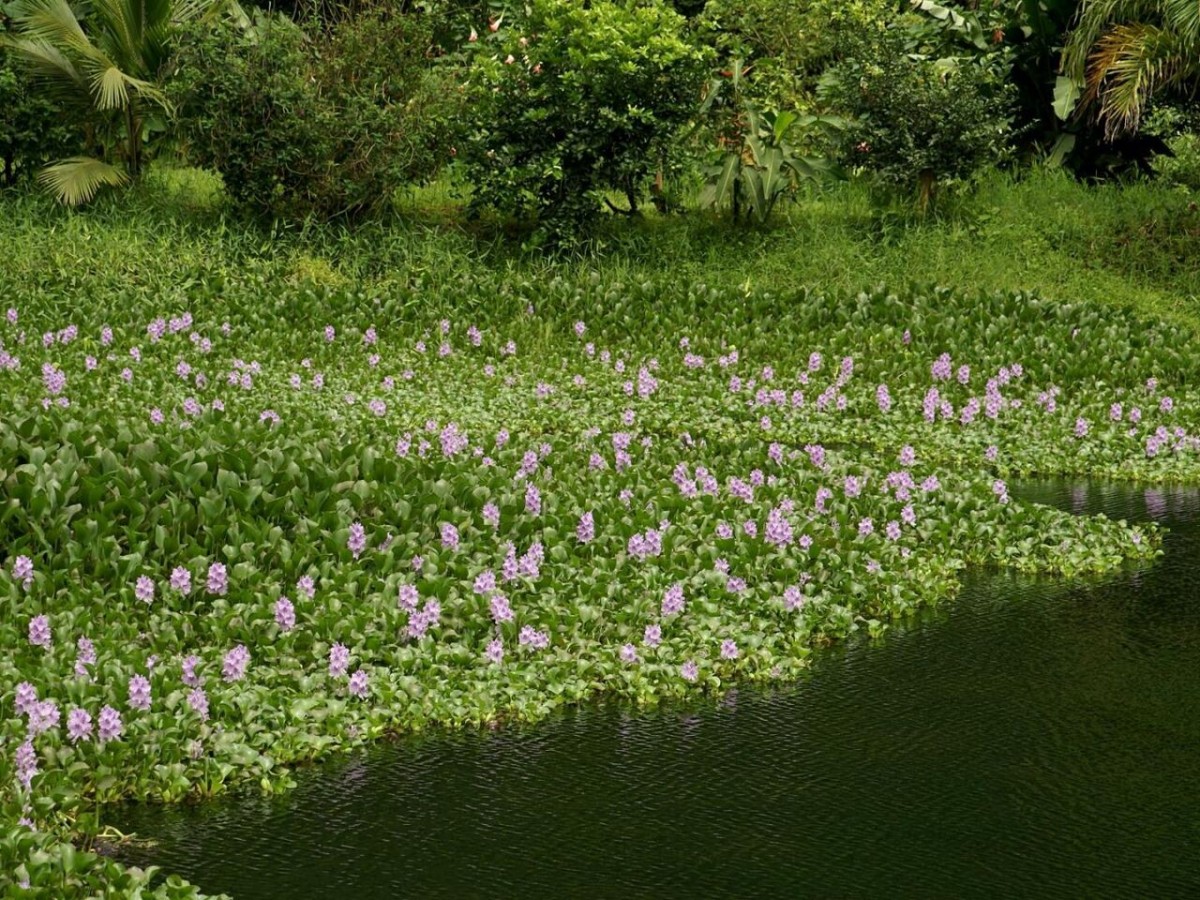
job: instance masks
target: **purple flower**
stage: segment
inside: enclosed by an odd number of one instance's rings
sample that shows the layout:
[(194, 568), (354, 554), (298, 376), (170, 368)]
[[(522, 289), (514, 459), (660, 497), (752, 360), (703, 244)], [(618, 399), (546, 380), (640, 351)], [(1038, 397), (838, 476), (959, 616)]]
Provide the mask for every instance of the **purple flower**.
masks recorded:
[(901, 536), (901, 524), (897, 521), (893, 520), (888, 522), (885, 528), (885, 534), (888, 540), (893, 541), (899, 540)]
[(27, 791), (31, 788), (32, 779), (38, 774), (37, 756), (31, 740), (27, 740), (17, 747), (14, 759), (17, 778)]
[(496, 589), (497, 582), (495, 574), (493, 570), (488, 569), (479, 574), (475, 579), (473, 589), (475, 593), (483, 595), (488, 595)]
[(490, 608), (493, 619), (497, 624), (504, 622), (512, 621), (514, 617), (508, 598), (503, 594), (497, 593), (490, 599)]
[(27, 589), (31, 588), (34, 573), (34, 569), (32, 561), (28, 556), (20, 555), (15, 558), (13, 565), (12, 574), (13, 579), (22, 583), (23, 587)]
[(195, 714), (199, 717), (201, 721), (207, 721), (209, 717), (209, 707), (207, 695), (202, 688), (198, 687), (189, 693), (187, 700), (189, 706)]
[(74, 743), (90, 738), (93, 728), (92, 718), (86, 710), (77, 707), (68, 712), (67, 723), (67, 730), (68, 738)]
[(696, 681), (699, 673), (698, 666), (694, 660), (687, 660), (681, 667), (680, 671), (681, 677), (687, 681), (692, 682)]
[(780, 507), (773, 507), (769, 513), (765, 531), (765, 540), (774, 546), (783, 547), (791, 544), (794, 536), (792, 527)]
[(130, 678), (128, 688), (129, 706), (135, 710), (148, 711), (151, 706), (151, 685), (146, 677), (139, 675), (135, 675)]
[(900, 466), (910, 467), (915, 464), (915, 449), (910, 445), (905, 445), (901, 450), (899, 457)]
[(873, 522), (871, 518), (867, 517), (859, 521), (858, 528), (858, 534), (861, 536), (867, 536), (872, 534), (874, 530)]
[(87, 666), (94, 665), (97, 659), (95, 648), (93, 642), (86, 637), (82, 636), (77, 640), (77, 657), (75, 665), (75, 674), (82, 677), (87, 675)]
[(648, 646), (656, 647), (660, 644), (662, 635), (662, 630), (660, 625), (656, 624), (652, 624), (645, 627), (643, 642)]
[(500, 520), (500, 511), (498, 506), (493, 502), (489, 502), (483, 508), (482, 513), (485, 523), (489, 524), (494, 529), (498, 529)]
[(685, 600), (682, 584), (676, 583), (665, 591), (661, 606), (661, 615), (666, 616), (682, 613), (685, 607)]
[(349, 649), (344, 645), (340, 643), (334, 643), (330, 650), (329, 655), (328, 668), (330, 677), (339, 677), (343, 676), (347, 673), (350, 657)]
[(172, 572), (170, 579), (170, 587), (181, 594), (186, 595), (191, 591), (191, 576), (189, 571), (183, 567), (177, 567)]
[(1088, 434), (1089, 428), (1089, 424), (1087, 420), (1079, 416), (1076, 421), (1074, 429), (1074, 434), (1076, 438), (1083, 438)]
[(290, 632), (295, 626), (296, 622), (296, 618), (294, 606), (287, 596), (281, 596), (276, 602), (274, 606), (274, 618), (277, 625), (284, 632)]
[(577, 540), (581, 543), (589, 543), (594, 539), (595, 533), (594, 514), (590, 511), (582, 515), (577, 526), (576, 534)]
[(51, 630), (47, 614), (41, 614), (30, 620), (28, 628), (28, 641), (33, 646), (38, 646), (49, 649), (52, 641)]
[(636, 647), (631, 643), (626, 643), (620, 648), (619, 655), (621, 660), (626, 663), (634, 663), (638, 662), (638, 656)]
[(153, 600), (155, 589), (154, 581), (150, 577), (143, 575), (138, 578), (135, 587), (135, 594), (136, 598), (146, 604), (150, 604)]
[(184, 684), (190, 687), (198, 687), (202, 685), (204, 681), (203, 677), (197, 674), (196, 667), (200, 664), (201, 660), (199, 656), (193, 654), (186, 657), (181, 664), (182, 675), (181, 677)]
[(355, 522), (350, 525), (347, 545), (352, 554), (353, 558), (358, 559), (366, 546), (366, 538), (364, 526), (359, 522)]
[(526, 485), (525, 498), (525, 509), (528, 514), (535, 516), (540, 515), (542, 507), (541, 494), (536, 486), (531, 482)]
[(524, 646), (529, 646), (535, 649), (545, 649), (549, 644), (549, 637), (548, 633), (534, 629), (531, 625), (525, 625), (520, 631), (518, 637), (518, 644)]
[(210, 595), (218, 596), (222, 596), (226, 594), (228, 589), (228, 580), (226, 568), (223, 564), (214, 562), (209, 567), (207, 575), (206, 588)]
[(496, 638), (488, 643), (485, 654), (487, 660), (496, 666), (502, 663), (504, 655), (504, 648), (502, 639)]
[(118, 739), (123, 734), (123, 724), (119, 712), (111, 706), (105, 705), (100, 711), (98, 719), (98, 739), (101, 744)]
[(785, 588), (783, 596), (785, 607), (788, 611), (793, 611), (801, 607), (804, 602), (804, 597), (801, 588), (793, 585)]
[(237, 682), (244, 678), (250, 662), (250, 654), (245, 645), (238, 644), (224, 656), (222, 672), (225, 682)]
[(460, 536), (456, 527), (449, 523), (442, 523), (440, 527), (442, 546), (452, 551), (457, 551), (460, 541)]
[(720, 655), (722, 659), (731, 660), (737, 659), (739, 655), (739, 650), (735, 642), (729, 638), (722, 641), (720, 649)]
[(420, 598), (418, 590), (414, 585), (408, 584), (399, 585), (397, 601), (398, 607), (413, 612), (416, 610)]
[(47, 700), (37, 703), (28, 716), (28, 735), (32, 738), (44, 733), (58, 726), (61, 716), (58, 706), (53, 701)]
[(315, 584), (314, 579), (310, 576), (306, 575), (300, 577), (296, 583), (296, 588), (297, 592), (305, 596), (308, 600), (312, 600), (315, 596)]
[(933, 364), (931, 368), (931, 376), (936, 381), (945, 381), (950, 379), (952, 372), (952, 361), (949, 353), (943, 353)]
[(52, 396), (57, 396), (63, 393), (66, 387), (67, 379), (65, 374), (51, 363), (45, 363), (42, 369), (44, 386), (48, 394)]
[(36, 706), (38, 701), (38, 696), (36, 688), (28, 682), (21, 682), (15, 687), (14, 708), (19, 715), (29, 715)]
[(349, 678), (348, 690), (351, 695), (360, 698), (366, 698), (369, 691), (368, 673), (360, 668)]

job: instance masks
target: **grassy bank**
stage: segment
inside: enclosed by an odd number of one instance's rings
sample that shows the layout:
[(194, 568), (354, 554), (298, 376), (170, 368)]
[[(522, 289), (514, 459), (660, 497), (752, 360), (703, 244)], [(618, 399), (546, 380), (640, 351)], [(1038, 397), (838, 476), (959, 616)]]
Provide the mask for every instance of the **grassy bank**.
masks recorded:
[(724, 221), (702, 212), (615, 223), (598, 237), (598, 251), (585, 259), (555, 263), (525, 253), (493, 223), (467, 223), (451, 186), (440, 185), (398, 198), (396, 217), (352, 230), (331, 226), (271, 231), (226, 218), (218, 183), (202, 172), (157, 172), (140, 191), (106, 198), (92, 209), (73, 215), (36, 196), (1, 200), (0, 241), (7, 253), (0, 286), (50, 305), (60, 303), (59, 289), (113, 297), (180, 296), (199, 281), (218, 279), (229, 286), (264, 281), (384, 291), (394, 285), (433, 288), (463, 278), (504, 282), (555, 277), (634, 283), (646, 281), (785, 292), (807, 285), (829, 292), (934, 284), (981, 290), (1033, 290), (1053, 299), (1113, 304), (1192, 324), (1200, 307), (1200, 210), (1186, 189), (1157, 183), (1087, 187), (1057, 173), (1033, 173), (1018, 183), (998, 174), (967, 198), (946, 200), (938, 216), (923, 222), (901, 207), (878, 208), (861, 185), (849, 184), (782, 206), (780, 219), (769, 229), (734, 230)]

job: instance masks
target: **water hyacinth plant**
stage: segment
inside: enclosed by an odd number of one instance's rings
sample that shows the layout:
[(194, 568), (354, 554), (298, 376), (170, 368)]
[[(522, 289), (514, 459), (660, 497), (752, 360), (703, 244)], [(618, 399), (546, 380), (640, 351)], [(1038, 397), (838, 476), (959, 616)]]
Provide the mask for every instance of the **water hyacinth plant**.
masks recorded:
[[(1026, 504), (1010, 485), (1025, 474), (1085, 475), (1132, 480), (1200, 481), (1200, 346), (1172, 326), (1020, 294), (970, 297), (944, 291), (787, 297), (676, 288), (665, 306), (655, 286), (577, 285), (561, 279), (533, 290), (462, 285), (461, 309), (492, 308), (487, 316), (409, 318), (399, 300), (338, 292), (287, 298), (287, 317), (259, 297), (167, 309), (82, 307), (67, 321), (50, 309), (21, 307), (0, 325), (0, 392), (9, 411), (0, 423), (0, 603), (0, 877), (27, 881), (44, 896), (134, 896), (148, 876), (71, 845), (96, 838), (102, 804), (130, 798), (171, 802), (249, 783), (270, 792), (293, 784), (289, 766), (401, 730), (537, 719), (602, 693), (644, 705), (723, 689), (733, 681), (796, 678), (817, 645), (869, 631), (952, 596), (967, 565), (1075, 575), (1100, 572), (1158, 553), (1158, 530)], [(192, 896), (193, 889), (171, 880), (161, 896)]]

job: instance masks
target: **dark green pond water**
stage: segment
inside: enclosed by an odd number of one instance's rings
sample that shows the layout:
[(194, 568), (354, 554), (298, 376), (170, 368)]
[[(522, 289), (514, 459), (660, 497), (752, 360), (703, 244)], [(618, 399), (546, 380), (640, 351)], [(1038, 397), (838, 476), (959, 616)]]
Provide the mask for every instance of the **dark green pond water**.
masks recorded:
[(1026, 485), (1021, 496), (1116, 517), (1161, 519), (1172, 527), (1164, 559), (1097, 585), (983, 575), (970, 581), (960, 599), (885, 636), (824, 654), (809, 678), (783, 691), (740, 690), (718, 704), (644, 712), (594, 706), (524, 730), (423, 736), (300, 775), (300, 788), (282, 798), (229, 798), (191, 808), (125, 808), (109, 813), (111, 822), (160, 842), (129, 857), (183, 874), (207, 889), (250, 898), (689, 897), (1200, 897), (1200, 495), (1192, 491)]

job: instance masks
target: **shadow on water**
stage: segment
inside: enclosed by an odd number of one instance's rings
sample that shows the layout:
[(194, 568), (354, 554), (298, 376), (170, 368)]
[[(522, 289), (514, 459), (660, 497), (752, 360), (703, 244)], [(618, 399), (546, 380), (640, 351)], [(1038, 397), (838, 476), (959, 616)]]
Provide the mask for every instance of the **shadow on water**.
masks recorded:
[(130, 862), (158, 865), (238, 898), (675, 897), (1133, 897), (1200, 896), (1200, 497), (1197, 491), (1047, 483), (1023, 485), (1020, 496), (1084, 513), (1163, 521), (1171, 527), (1162, 561), (1087, 585), (1003, 575), (972, 577), (959, 598), (884, 637), (825, 654), (808, 679), (786, 690), (737, 690), (717, 704), (634, 713), (611, 706), (587, 707), (527, 729), (417, 737), (301, 775), (299, 789), (280, 798), (232, 797), (190, 808), (126, 807), (109, 812), (116, 825), (159, 840), (151, 850), (131, 851)]

